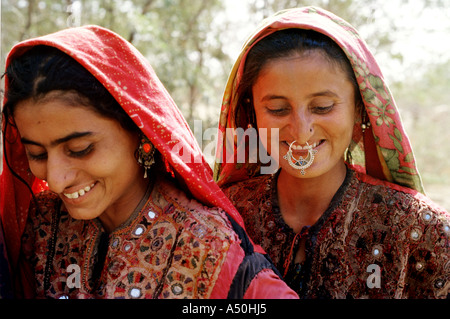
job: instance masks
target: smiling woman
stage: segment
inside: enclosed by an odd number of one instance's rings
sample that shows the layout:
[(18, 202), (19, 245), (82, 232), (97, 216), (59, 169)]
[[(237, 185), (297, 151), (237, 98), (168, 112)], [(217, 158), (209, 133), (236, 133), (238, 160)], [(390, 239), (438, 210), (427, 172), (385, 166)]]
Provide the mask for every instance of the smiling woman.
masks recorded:
[[(7, 60), (3, 131), (5, 168), (0, 178), (0, 207), (11, 268), (14, 272), (16, 296), (30, 298), (295, 298), (296, 294), (277, 276), (273, 266), (260, 247), (252, 244), (248, 239), (240, 216), (212, 179), (211, 171), (183, 117), (149, 64), (137, 50), (117, 34), (96, 25), (69, 29), (17, 44), (10, 53)], [(202, 160), (189, 163), (170, 147), (174, 140), (184, 153)]]
[(88, 219), (99, 218), (108, 232), (112, 231), (125, 221), (143, 196), (147, 185), (142, 172), (133, 154), (140, 144), (138, 134), (124, 130), (118, 121), (100, 115), (93, 109), (85, 106), (69, 105), (63, 99), (57, 98), (34, 101), (30, 99), (19, 102), (15, 108), (14, 120), (21, 135), (21, 140), (26, 149), (31, 171), (36, 177), (47, 182), (50, 190), (58, 194), (72, 217), (78, 219)]
[(313, 7), (284, 10), (264, 21), (245, 45), (231, 72), (224, 95), (218, 128), (223, 132), (238, 128), (255, 127), (261, 131), (278, 132), (279, 140), (259, 135), (267, 151), (275, 148), (269, 143), (278, 143), (279, 152), (271, 155), (279, 164), (279, 170), (272, 174), (263, 174), (263, 161), (227, 162), (219, 161), (223, 157), (246, 152), (247, 144), (227, 139), (226, 134), (219, 142), (215, 178), (243, 216), (250, 237), (267, 251), (289, 285), (303, 298), (448, 298), (450, 290), (450, 215), (425, 196), (410, 144), (396, 106), (376, 62), (358, 33), (350, 24), (328, 11)]

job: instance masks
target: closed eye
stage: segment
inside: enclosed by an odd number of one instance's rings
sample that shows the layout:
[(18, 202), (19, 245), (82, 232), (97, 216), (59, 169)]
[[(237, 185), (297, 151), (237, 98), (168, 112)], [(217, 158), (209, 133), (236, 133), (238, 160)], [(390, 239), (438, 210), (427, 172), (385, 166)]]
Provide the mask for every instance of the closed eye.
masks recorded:
[(329, 112), (333, 109), (334, 105), (333, 103), (332, 105), (328, 106), (320, 107), (318, 106), (313, 108), (313, 112), (317, 114), (325, 114)]
[(277, 107), (266, 107), (267, 112), (273, 115), (278, 116), (283, 116), (288, 114), (291, 108), (283, 106), (279, 106)]
[(80, 151), (69, 151), (69, 154), (70, 156), (75, 158), (79, 158), (83, 157), (87, 155), (93, 150), (94, 146), (95, 145), (91, 144), (89, 146), (84, 149)]
[[(73, 151), (69, 150), (68, 152), (69, 156), (73, 157), (74, 158), (81, 158), (88, 155), (93, 149), (94, 145), (92, 144), (80, 151)], [(35, 154), (28, 152), (27, 151), (27, 156), (29, 160), (34, 161), (42, 161), (47, 159), (47, 154), (46, 152), (39, 154)]]
[(47, 158), (47, 153), (35, 154), (33, 154), (29, 152), (27, 152), (27, 156), (29, 160), (34, 161), (39, 161), (46, 160)]

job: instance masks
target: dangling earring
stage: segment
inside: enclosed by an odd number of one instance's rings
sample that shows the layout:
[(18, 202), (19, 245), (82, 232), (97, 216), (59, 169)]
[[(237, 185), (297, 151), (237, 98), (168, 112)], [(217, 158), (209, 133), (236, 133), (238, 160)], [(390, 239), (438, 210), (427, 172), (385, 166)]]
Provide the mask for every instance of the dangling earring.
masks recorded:
[(248, 123), (247, 128), (251, 128), (256, 127), (256, 116), (253, 107), (252, 99), (248, 97), (243, 100), (245, 115), (246, 113), (247, 121)]
[(366, 129), (370, 127), (370, 125), (371, 125), (369, 121), (365, 122), (367, 123), (363, 123), (361, 124), (362, 132), (364, 133)]
[(135, 153), (135, 156), (140, 166), (144, 167), (144, 178), (147, 178), (147, 172), (155, 162), (154, 158), (155, 148), (153, 144), (150, 141), (145, 135), (142, 135), (141, 140), (141, 142), (138, 148)]
[(362, 121), (361, 125), (362, 133), (364, 133), (366, 129), (370, 127), (371, 123), (370, 125), (370, 120), (366, 120), (366, 113), (363, 107), (362, 116)]

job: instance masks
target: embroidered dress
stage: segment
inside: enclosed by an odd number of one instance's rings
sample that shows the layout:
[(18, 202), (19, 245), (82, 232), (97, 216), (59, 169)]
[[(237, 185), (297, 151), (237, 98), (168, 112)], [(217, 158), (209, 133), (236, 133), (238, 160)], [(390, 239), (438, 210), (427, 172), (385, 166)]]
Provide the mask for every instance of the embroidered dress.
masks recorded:
[[(221, 210), (205, 207), (194, 200), (190, 200), (168, 181), (156, 183), (152, 193), (147, 195), (127, 221), (111, 233), (107, 234), (98, 220), (74, 220), (64, 209), (58, 196), (50, 192), (41, 193), (38, 198), (41, 214), (36, 215), (36, 210), (31, 211), (30, 218), (33, 223), (28, 224), (23, 237), (24, 254), (31, 257), (37, 284), (37, 297), (68, 298), (210, 298), (229, 249), (238, 242), (239, 238), (233, 231), (225, 213)], [(77, 267), (80, 275), (72, 280), (66, 279), (72, 274), (71, 265)]]
[[(103, 85), (160, 153), (164, 164), (150, 197), (144, 196), (142, 204), (123, 225), (108, 235), (97, 220), (82, 221), (71, 218), (57, 196), (48, 191), (48, 185), (30, 173), (27, 157), (17, 127), (2, 121), (2, 129), (5, 139), (3, 162), (4, 169), (0, 177), (0, 207), (10, 265), (14, 272), (16, 293), (18, 297), (118, 298), (297, 298), (296, 294), (281, 280), (260, 246), (253, 244), (246, 234), (242, 218), (212, 178), (212, 172), (183, 116), (147, 61), (133, 46), (117, 34), (97, 25), (63, 30), (49, 35), (24, 41), (14, 46), (7, 58), (6, 66), (29, 49), (40, 45), (54, 47), (72, 57)], [(32, 205), (32, 196), (28, 186), (38, 195), (38, 210)], [(9, 79), (6, 75), (4, 90), (8, 91)]]
[[(225, 91), (219, 121), (219, 136), (214, 174), (215, 180), (225, 191), (243, 217), (249, 236), (266, 250), (288, 284), (303, 298), (445, 298), (449, 296), (450, 286), (450, 216), (447, 212), (430, 201), (425, 195), (410, 143), (401, 121), (394, 99), (373, 56), (355, 29), (345, 21), (329, 12), (313, 6), (282, 11), (264, 21), (246, 43), (230, 74)], [(312, 225), (307, 225), (296, 234), (284, 221), (278, 204), (277, 177), (280, 171), (274, 174), (266, 174), (261, 170), (264, 166), (260, 158), (250, 160), (250, 143), (241, 142), (231, 134), (225, 134), (229, 130), (246, 128), (249, 123), (247, 118), (241, 114), (235, 114), (239, 97), (238, 89), (243, 73), (247, 54), (258, 41), (275, 32), (291, 28), (313, 30), (331, 38), (345, 53), (354, 72), (370, 126), (363, 131), (361, 118), (355, 120), (352, 138), (346, 156), (347, 175), (344, 181), (319, 219)], [(301, 245), (305, 245), (303, 263), (295, 264), (295, 256)], [(238, 158), (239, 154), (247, 155), (244, 162)]]
[[(448, 294), (450, 282), (450, 220), (444, 211), (433, 205), (426, 197), (419, 194), (415, 196), (402, 191), (399, 187), (372, 178), (348, 168), (345, 180), (333, 198), (329, 207), (314, 225), (304, 228), (298, 235), (285, 223), (279, 210), (276, 192), (277, 174), (260, 176), (237, 183), (227, 188), (225, 192), (243, 215), (249, 235), (265, 249), (288, 283), (302, 298), (445, 298)], [(295, 264), (293, 252), (297, 251), (301, 237), (306, 238), (306, 258), (303, 264)], [(379, 275), (380, 283), (378, 288), (372, 274), (375, 268)]]

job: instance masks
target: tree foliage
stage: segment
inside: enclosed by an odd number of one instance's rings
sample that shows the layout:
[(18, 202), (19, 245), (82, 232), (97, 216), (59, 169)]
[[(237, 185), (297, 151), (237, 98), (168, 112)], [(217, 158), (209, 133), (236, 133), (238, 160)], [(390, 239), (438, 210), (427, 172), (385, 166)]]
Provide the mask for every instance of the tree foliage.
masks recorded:
[(68, 0), (64, 1), (44, 0), (2, 0), (2, 7), (2, 64), (3, 66), (6, 54), (15, 43), (25, 39), (57, 31), (64, 28), (88, 24), (97, 24), (115, 31), (136, 46), (148, 59), (163, 82), (185, 114), (190, 123), (193, 119), (196, 108), (209, 104), (212, 96), (220, 96), (229, 63), (227, 55), (223, 53), (220, 34), (222, 30), (220, 24), (211, 29), (215, 15), (224, 8), (220, 0)]

